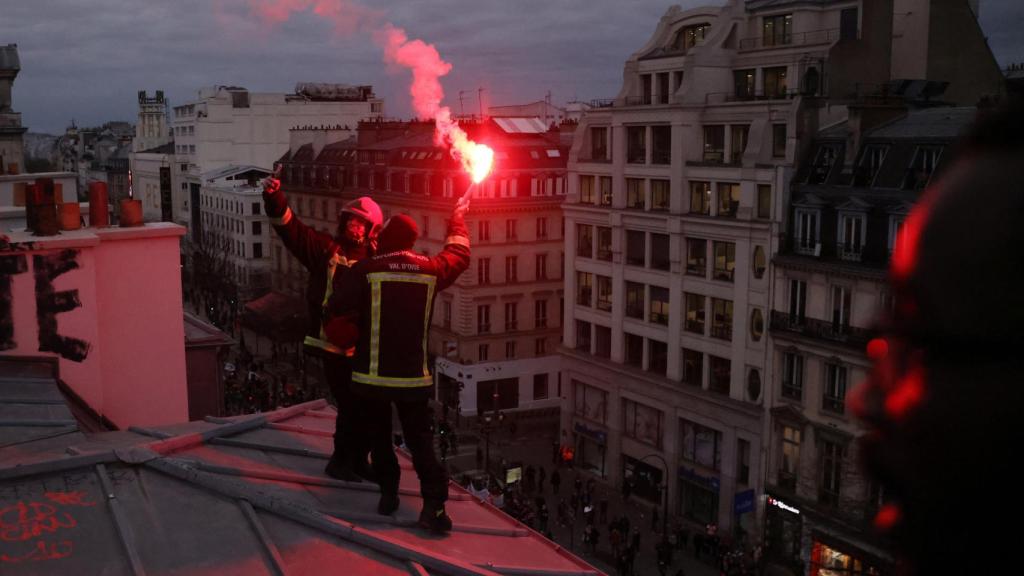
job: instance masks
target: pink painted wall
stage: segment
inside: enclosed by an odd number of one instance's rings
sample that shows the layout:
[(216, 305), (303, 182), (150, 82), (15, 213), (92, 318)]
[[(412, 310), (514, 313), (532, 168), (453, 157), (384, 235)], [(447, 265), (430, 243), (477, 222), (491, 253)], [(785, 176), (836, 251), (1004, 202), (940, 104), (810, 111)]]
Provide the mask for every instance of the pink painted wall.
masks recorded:
[(0, 355), (31, 356), (59, 356), (56, 352), (40, 351), (38, 311), (34, 256), (57, 254), (64, 250), (72, 250), (77, 267), (53, 278), (54, 291), (76, 291), (80, 307), (56, 313), (58, 335), (88, 342), (88, 352), (82, 361), (59, 357), (60, 378), (88, 404), (119, 427), (159, 425), (187, 421), (188, 413), (179, 253), (179, 238), (186, 232), (183, 227), (168, 223), (155, 223), (136, 228), (87, 229), (65, 232), (56, 237), (38, 238), (23, 232), (10, 234), (10, 246), (0, 248), (0, 259), (25, 258), (27, 272), (10, 275), (14, 334)]

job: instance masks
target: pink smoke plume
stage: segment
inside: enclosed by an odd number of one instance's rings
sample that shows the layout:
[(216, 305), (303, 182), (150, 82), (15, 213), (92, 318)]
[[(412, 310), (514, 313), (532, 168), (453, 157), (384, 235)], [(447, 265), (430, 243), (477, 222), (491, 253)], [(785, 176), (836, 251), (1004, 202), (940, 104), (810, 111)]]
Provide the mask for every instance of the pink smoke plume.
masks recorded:
[(355, 30), (358, 25), (369, 23), (371, 28), (377, 28), (372, 37), (384, 50), (385, 61), (409, 69), (414, 77), (409, 90), (415, 112), (421, 118), (435, 119), (435, 143), (440, 146), (447, 146), (455, 159), (459, 160), (474, 182), (479, 183), (489, 173), (493, 160), (493, 152), (489, 147), (473, 142), (452, 118), (450, 108), (440, 105), (445, 95), (439, 79), (450, 72), (452, 65), (442, 59), (435, 46), (418, 39), (409, 39), (405, 31), (389, 23), (377, 24), (382, 15), (350, 0), (248, 0), (251, 10), (268, 24), (277, 24), (287, 21), (293, 13), (306, 11), (311, 8), (314, 13), (332, 22), (336, 32), (345, 33)]

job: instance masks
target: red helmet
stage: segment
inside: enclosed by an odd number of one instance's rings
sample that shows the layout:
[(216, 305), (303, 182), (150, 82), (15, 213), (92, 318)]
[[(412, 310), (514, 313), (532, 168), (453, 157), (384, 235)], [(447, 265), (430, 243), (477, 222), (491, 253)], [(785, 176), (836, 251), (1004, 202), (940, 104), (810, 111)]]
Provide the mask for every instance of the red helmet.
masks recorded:
[(371, 228), (368, 232), (368, 236), (375, 236), (380, 229), (383, 223), (383, 215), (382, 211), (376, 202), (369, 197), (365, 196), (355, 199), (345, 204), (340, 211), (339, 217), (343, 214), (347, 213), (355, 215), (369, 222)]

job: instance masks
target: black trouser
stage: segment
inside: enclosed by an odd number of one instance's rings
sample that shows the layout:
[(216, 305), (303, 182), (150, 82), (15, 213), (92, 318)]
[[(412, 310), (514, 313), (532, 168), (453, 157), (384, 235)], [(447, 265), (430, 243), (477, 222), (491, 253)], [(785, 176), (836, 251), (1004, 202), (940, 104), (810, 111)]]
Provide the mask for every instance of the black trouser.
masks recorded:
[[(415, 401), (394, 401), (401, 424), (404, 440), (412, 455), (414, 467), (418, 476), (424, 501), (438, 506), (448, 499), (448, 473), (435, 456), (431, 426), (431, 412), (426, 399)], [(359, 421), (369, 443), (373, 466), (382, 494), (397, 495), (401, 473), (392, 439), (391, 401), (379, 398), (357, 397)]]
[(352, 369), (348, 359), (334, 355), (326, 355), (322, 357), (326, 380), (335, 399), (337, 411), (337, 415), (335, 425), (333, 458), (354, 469), (366, 462), (366, 456), (369, 450), (365, 443), (356, 432), (355, 400), (350, 387)]

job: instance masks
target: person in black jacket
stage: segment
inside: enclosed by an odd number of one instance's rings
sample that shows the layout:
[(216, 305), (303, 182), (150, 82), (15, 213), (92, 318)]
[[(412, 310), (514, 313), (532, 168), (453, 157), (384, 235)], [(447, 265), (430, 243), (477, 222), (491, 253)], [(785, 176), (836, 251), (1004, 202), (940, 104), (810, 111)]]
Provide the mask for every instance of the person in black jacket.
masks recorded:
[(329, 297), (348, 277), (352, 265), (373, 253), (375, 239), (383, 220), (379, 206), (370, 198), (362, 197), (346, 203), (338, 213), (338, 226), (334, 236), (320, 232), (301, 222), (290, 208), (277, 178), (269, 177), (264, 182), (263, 196), (266, 213), (285, 246), (310, 273), (306, 293), (309, 323), (304, 343), (304, 353), (321, 358), (325, 377), (337, 404), (337, 415), (334, 438), (334, 451), (325, 469), (325, 473), (337, 479), (359, 482), (361, 477), (373, 477), (366, 459), (368, 449), (345, 439), (353, 436), (354, 417), (350, 395), (349, 382), (351, 376), (350, 351), (345, 351), (329, 343), (324, 334), (324, 313)]
[(420, 233), (415, 222), (405, 214), (391, 217), (379, 236), (379, 254), (356, 264), (341, 290), (332, 295), (329, 305), (330, 321), (326, 330), (330, 341), (343, 349), (355, 345), (352, 380), (353, 394), (359, 398), (358, 425), (370, 442), (373, 466), (382, 493), (377, 512), (387, 515), (398, 509), (399, 464), (388, 439), (391, 432), (391, 405), (394, 401), (419, 480), (424, 503), (419, 520), (421, 525), (437, 532), (449, 531), (452, 525), (444, 507), (448, 494), (448, 476), (434, 453), (429, 400), (432, 396), (433, 379), (429, 371), (427, 345), (435, 295), (454, 283), (468, 267), (470, 260), (469, 237), (463, 218), (469, 203), (464, 197), (457, 203), (449, 223), (445, 248), (432, 259), (410, 251)]

